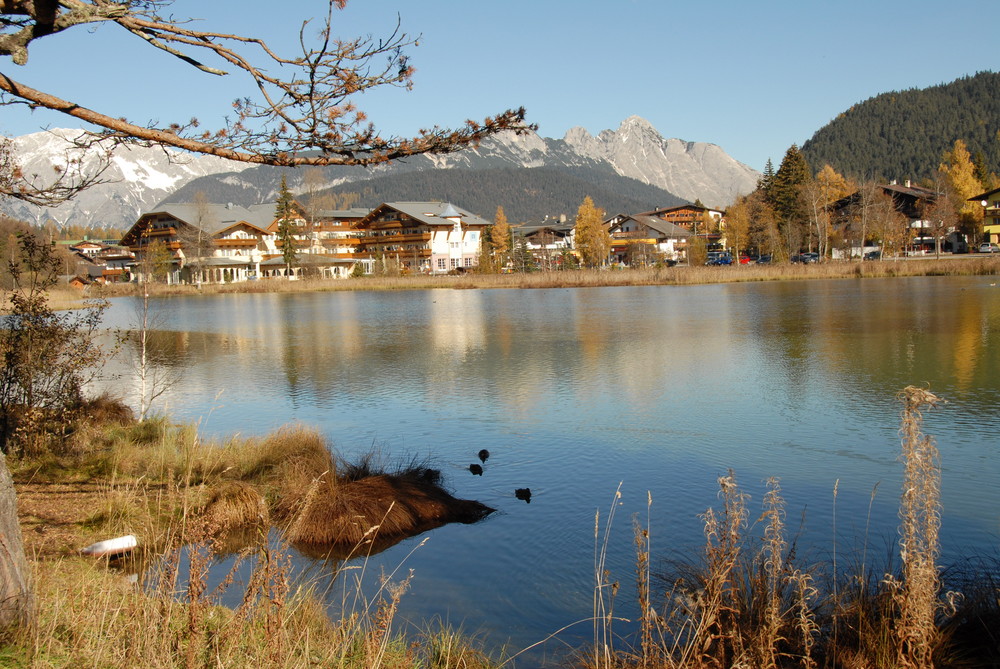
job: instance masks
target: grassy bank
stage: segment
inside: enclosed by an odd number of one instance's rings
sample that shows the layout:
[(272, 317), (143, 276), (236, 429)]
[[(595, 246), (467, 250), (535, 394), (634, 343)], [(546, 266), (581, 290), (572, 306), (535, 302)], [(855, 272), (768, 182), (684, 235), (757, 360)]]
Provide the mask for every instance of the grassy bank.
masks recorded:
[[(326, 489), (385, 475), (373, 458), (352, 465), (339, 461), (314, 431), (293, 426), (262, 438), (202, 442), (194, 428), (155, 421), (98, 426), (76, 432), (64, 453), (15, 462), (23, 526), (38, 589), (38, 623), (0, 648), (2, 666), (71, 667), (495, 667), (516, 665), (518, 657), (490, 657), (475, 638), (433, 621), (421, 629), (400, 630), (393, 623), (400, 597), (412, 584), (408, 578), (382, 581), (374, 599), (344, 602), (345, 615), (330, 619), (322, 602), (322, 583), (292, 579), (288, 548), (264, 541), (264, 525), (277, 524), (286, 537), (309, 526), (303, 513)], [(594, 610), (580, 616), (594, 625), (593, 645), (576, 653), (576, 666), (597, 668), (701, 669), (711, 667), (881, 667), (990, 667), (1000, 665), (1000, 590), (997, 565), (990, 562), (943, 571), (939, 565), (940, 467), (933, 440), (922, 433), (922, 415), (939, 401), (925, 389), (909, 388), (902, 393), (901, 436), (904, 483), (900, 504), (900, 552), (895, 561), (879, 565), (867, 555), (838, 555), (834, 545), (831, 564), (802, 564), (785, 522), (786, 512), (779, 482), (769, 480), (758, 518), (732, 473), (719, 479), (721, 507), (703, 514), (705, 544), (699, 556), (661, 569), (649, 550), (648, 529), (635, 527), (638, 634), (625, 640), (617, 635), (615, 601), (620, 576), (606, 572), (607, 535), (617, 504), (595, 519)], [(126, 533), (141, 535), (143, 552), (121, 572), (78, 555), (76, 549), (94, 540)], [(250, 573), (239, 604), (226, 608), (207, 587), (208, 568), (222, 555), (235, 555)], [(367, 534), (335, 557), (361, 557), (382, 547)], [(423, 463), (406, 463), (394, 469), (422, 480), (433, 476)], [(224, 530), (257, 528), (235, 544)], [(145, 588), (138, 588), (124, 576), (131, 571), (145, 574)], [(319, 504), (322, 532), (336, 509)], [(365, 570), (347, 569), (335, 576), (346, 580)]]
[[(988, 275), (1000, 274), (1000, 258), (969, 255), (937, 259), (929, 258), (867, 262), (832, 262), (806, 265), (796, 264), (755, 265), (720, 267), (665, 267), (640, 269), (574, 270), (492, 275), (470, 273), (453, 276), (432, 276), (366, 277), (341, 280), (307, 280), (291, 281), (276, 279), (228, 284), (206, 284), (201, 286), (153, 284), (149, 287), (155, 295), (177, 295), (247, 293), (398, 290), (434, 289), (555, 288), (647, 285), (689, 285), (719, 283), (850, 278), (903, 277), (907, 276)], [(94, 293), (109, 297), (134, 294), (136, 285), (108, 285)]]
[[(0, 666), (53, 667), (335, 667), (495, 667), (474, 639), (439, 623), (405, 635), (392, 624), (396, 609), (409, 581), (384, 582), (372, 600), (362, 600), (358, 583), (353, 601), (343, 603), (347, 614), (334, 621), (327, 615), (323, 595), (334, 579), (353, 578), (352, 572), (338, 573), (340, 561), (372, 554), (403, 538), (451, 520), (474, 522), (486, 507), (451, 497), (438, 486), (439, 475), (420, 462), (385, 464), (375, 454), (358, 463), (342, 462), (315, 431), (293, 425), (261, 438), (236, 438), (215, 442), (201, 440), (194, 427), (156, 419), (140, 423), (127, 420), (76, 429), (60, 451), (10, 461), (18, 490), (20, 519), (37, 589), (38, 614), (36, 627), (20, 632), (0, 649)], [(292, 580), (290, 547), (268, 542), (270, 526), (305, 553), (325, 558), (330, 570), (323, 582)], [(81, 556), (77, 550), (95, 541), (125, 534), (140, 536), (140, 548), (125, 560), (111, 562)], [(221, 592), (208, 590), (208, 572), (223, 557), (237, 562), (223, 582), (231, 583), (242, 567), (243, 596), (234, 608), (219, 605)], [(141, 575), (143, 588), (127, 575)], [(460, 517), (449, 516), (456, 503)]]

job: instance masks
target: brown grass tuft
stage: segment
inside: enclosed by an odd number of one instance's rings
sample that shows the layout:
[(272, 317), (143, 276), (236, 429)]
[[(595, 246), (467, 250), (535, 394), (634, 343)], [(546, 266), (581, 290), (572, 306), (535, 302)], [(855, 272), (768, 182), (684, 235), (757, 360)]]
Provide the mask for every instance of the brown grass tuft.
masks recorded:
[(406, 537), (452, 522), (472, 523), (482, 519), (494, 510), (474, 501), (457, 499), (436, 484), (405, 476), (378, 475), (333, 486), (321, 480), (311, 489), (307, 501), (289, 529), (289, 540), (294, 544), (336, 544), (353, 546), (380, 538)]
[(213, 529), (222, 532), (241, 527), (249, 527), (266, 525), (270, 519), (266, 502), (254, 486), (242, 482), (232, 481), (224, 483), (211, 491), (203, 513), (203, 518)]

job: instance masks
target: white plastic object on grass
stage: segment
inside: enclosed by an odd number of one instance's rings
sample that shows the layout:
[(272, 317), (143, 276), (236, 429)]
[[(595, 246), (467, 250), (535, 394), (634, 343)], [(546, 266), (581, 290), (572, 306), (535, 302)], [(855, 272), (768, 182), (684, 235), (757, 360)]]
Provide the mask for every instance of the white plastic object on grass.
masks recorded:
[(127, 535), (98, 542), (84, 548), (79, 551), (85, 555), (100, 557), (101, 556), (115, 556), (130, 552), (137, 546), (137, 538), (133, 535)]

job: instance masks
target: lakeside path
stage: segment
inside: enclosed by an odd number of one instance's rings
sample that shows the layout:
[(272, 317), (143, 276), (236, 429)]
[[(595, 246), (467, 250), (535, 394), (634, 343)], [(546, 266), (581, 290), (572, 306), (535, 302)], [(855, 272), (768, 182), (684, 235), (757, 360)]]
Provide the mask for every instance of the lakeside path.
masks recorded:
[[(719, 267), (695, 266), (576, 270), (505, 274), (467, 274), (438, 276), (417, 275), (393, 277), (368, 277), (344, 279), (311, 279), (290, 281), (275, 279), (225, 284), (182, 285), (147, 284), (151, 296), (214, 294), (453, 289), (513, 289), (662, 285), (687, 285), (771, 281), (928, 276), (1000, 275), (1000, 256), (975, 254), (943, 255), (939, 257), (915, 257), (859, 262), (834, 261), (813, 264), (736, 265)], [(137, 284), (108, 284), (84, 294), (85, 298), (111, 298), (138, 294)], [(52, 293), (51, 306), (58, 309), (78, 306), (81, 294), (63, 289)]]

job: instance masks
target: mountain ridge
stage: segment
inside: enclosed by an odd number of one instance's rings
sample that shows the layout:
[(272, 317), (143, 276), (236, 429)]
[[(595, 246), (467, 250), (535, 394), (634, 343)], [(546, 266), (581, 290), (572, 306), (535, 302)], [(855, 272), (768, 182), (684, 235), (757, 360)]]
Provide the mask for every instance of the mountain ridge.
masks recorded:
[[(373, 191), (390, 192), (389, 181), (399, 180), (396, 191), (409, 191), (419, 172), (439, 173), (423, 182), (448, 192), (423, 193), (422, 198), (456, 199), (460, 193), (479, 192), (476, 203), (460, 203), (488, 217), (500, 205), (516, 220), (533, 220), (547, 215), (574, 214), (583, 194), (591, 194), (599, 206), (616, 211), (625, 208), (632, 212), (697, 200), (720, 209), (755, 187), (759, 173), (729, 156), (718, 145), (664, 138), (647, 120), (631, 115), (615, 130), (603, 130), (595, 137), (581, 127), (571, 128), (562, 139), (543, 138), (536, 133), (506, 133), (486, 139), (479, 146), (448, 154), (417, 156), (390, 164), (366, 168), (330, 166), (321, 169), (320, 187), (345, 192)], [(10, 216), (38, 224), (52, 219), (61, 226), (73, 223), (127, 227), (143, 212), (165, 202), (191, 201), (199, 190), (214, 201), (249, 205), (273, 200), (283, 173), (294, 193), (301, 194), (306, 191), (305, 171), (228, 162), (208, 156), (193, 156), (162, 148), (117, 148), (109, 172), (115, 183), (98, 185), (57, 208), (42, 208), (15, 201), (0, 202), (0, 210)], [(25, 173), (43, 173), (60, 160), (56, 139), (63, 133), (80, 131), (53, 130), (14, 139)], [(540, 178), (552, 197), (541, 198), (535, 206), (522, 195), (530, 188), (530, 178)], [(517, 191), (517, 203), (503, 201)]]

